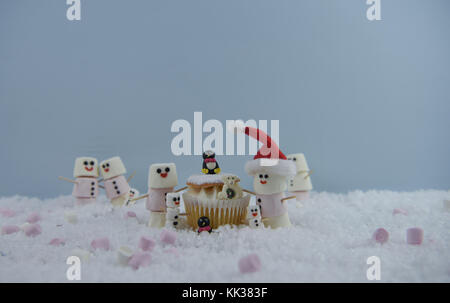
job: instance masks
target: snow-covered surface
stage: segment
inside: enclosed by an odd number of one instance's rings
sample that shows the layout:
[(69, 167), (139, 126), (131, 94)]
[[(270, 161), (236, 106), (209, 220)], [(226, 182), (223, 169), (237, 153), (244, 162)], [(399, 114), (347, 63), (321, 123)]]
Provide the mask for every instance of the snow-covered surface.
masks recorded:
[[(163, 244), (159, 238), (162, 231), (149, 229), (145, 225), (149, 215), (143, 202), (132, 207), (112, 210), (103, 195), (94, 205), (75, 207), (70, 196), (44, 200), (20, 197), (0, 198), (0, 210), (7, 214), (16, 211), (14, 216), (3, 216), (0, 211), (0, 226), (11, 225), (22, 225), (30, 214), (37, 212), (41, 218), (42, 233), (34, 237), (27, 237), (22, 231), (7, 235), (0, 235), (0, 282), (66, 282), (66, 259), (75, 248), (90, 250), (92, 239), (108, 237), (112, 251), (95, 250), (88, 263), (81, 261), (81, 282), (109, 281), (114, 282), (354, 282), (366, 282), (367, 257), (378, 256), (381, 261), (381, 282), (450, 282), (450, 211), (444, 208), (443, 199), (450, 199), (450, 192), (429, 190), (424, 191), (400, 193), (387, 191), (352, 192), (348, 194), (314, 193), (299, 209), (293, 200), (288, 201), (289, 214), (294, 227), (275, 230), (252, 230), (248, 228), (222, 228), (211, 234), (204, 233), (200, 235), (188, 230), (179, 231), (174, 245)], [(117, 251), (123, 244), (138, 251), (139, 239), (143, 236), (156, 240), (156, 245), (151, 254), (151, 265), (134, 270), (117, 264)], [(238, 267), (239, 259), (254, 252), (260, 257), (262, 268), (258, 273), (240, 274)], [(410, 227), (421, 227), (424, 231), (424, 242), (421, 246), (407, 245), (406, 240), (406, 230)], [(390, 233), (388, 242), (382, 245), (371, 242), (372, 233), (380, 226)], [(74, 211), (78, 219), (76, 224), (67, 223), (64, 214), (68, 211)], [(47, 244), (54, 238), (65, 239), (65, 246), (55, 246)], [(124, 218), (125, 213), (131, 210), (137, 213), (137, 218)], [(401, 213), (393, 214), (395, 208), (407, 211), (407, 215)]]
[(233, 174), (226, 173), (223, 173), (219, 174), (198, 174), (192, 175), (188, 178), (186, 183), (189, 184), (194, 184), (198, 185), (207, 184), (223, 184), (223, 182), (222, 177), (226, 176), (230, 176)]

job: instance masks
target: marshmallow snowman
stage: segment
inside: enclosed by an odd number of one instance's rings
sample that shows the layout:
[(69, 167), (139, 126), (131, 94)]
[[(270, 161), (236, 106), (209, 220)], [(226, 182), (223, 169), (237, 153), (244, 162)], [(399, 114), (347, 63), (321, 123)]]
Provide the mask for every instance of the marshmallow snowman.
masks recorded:
[(263, 222), (262, 224), (261, 218), (260, 207), (257, 205), (251, 205), (247, 214), (247, 218), (249, 225), (249, 227), (253, 229), (257, 229), (263, 227)]
[(157, 163), (151, 165), (149, 168), (148, 187), (149, 187), (147, 195), (146, 207), (150, 212), (150, 219), (148, 225), (150, 227), (156, 227), (160, 228), (165, 226), (166, 216), (165, 214), (166, 210), (166, 194), (174, 192), (174, 187), (178, 184), (178, 180), (175, 163)]
[(134, 205), (136, 201), (130, 201), (133, 199), (139, 196), (139, 192), (138, 190), (134, 188), (130, 188), (128, 196), (128, 199), (126, 203), (127, 206)]
[(167, 208), (166, 213), (166, 221), (165, 223), (166, 227), (171, 228), (175, 228), (175, 229), (179, 228), (180, 224), (179, 220), (180, 214), (180, 195), (181, 194), (172, 192), (173, 193), (167, 193), (166, 198), (166, 204)]
[(287, 189), (286, 182), (286, 177), (271, 173), (262, 168), (254, 177), (253, 187), (256, 193), (268, 195), (283, 192)]
[(72, 195), (76, 200), (79, 205), (90, 203), (95, 201), (99, 191), (98, 188), (98, 181), (97, 179), (99, 175), (98, 162), (96, 158), (90, 157), (77, 157), (75, 161), (73, 173), (74, 181), (64, 178), (61, 179), (74, 183)]
[(109, 159), (105, 160), (100, 163), (100, 169), (102, 176), (104, 180), (105, 191), (108, 198), (114, 206), (122, 206), (128, 199), (130, 187), (125, 177), (123, 176), (126, 172), (125, 167), (120, 157), (114, 157)]
[(298, 201), (308, 198), (309, 194), (313, 187), (312, 186), (310, 175), (310, 170), (303, 153), (298, 153), (296, 154), (292, 154), (287, 156), (288, 160), (292, 160), (296, 166), (296, 175), (288, 180), (288, 191), (294, 193), (296, 196)]

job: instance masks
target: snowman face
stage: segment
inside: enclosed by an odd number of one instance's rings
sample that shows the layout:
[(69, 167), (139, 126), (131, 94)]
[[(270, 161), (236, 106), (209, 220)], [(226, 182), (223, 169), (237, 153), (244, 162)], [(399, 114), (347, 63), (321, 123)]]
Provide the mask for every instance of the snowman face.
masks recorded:
[(285, 177), (269, 173), (270, 172), (261, 171), (256, 175), (254, 177), (254, 184), (253, 182), (255, 192), (259, 194), (271, 194), (283, 192), (287, 187), (286, 183), (286, 179)]
[(98, 165), (97, 159), (90, 157), (78, 157), (80, 158), (76, 158), (74, 168), (74, 174), (73, 174), (75, 178), (80, 177), (97, 177), (99, 176)]
[(150, 188), (166, 188), (175, 187), (178, 182), (177, 176), (176, 167), (174, 163), (160, 163), (156, 164), (152, 164), (149, 169), (149, 184), (148, 184)]
[(309, 168), (303, 153), (299, 153), (297, 154), (292, 154), (287, 156), (287, 159), (290, 160), (294, 161), (294, 162), (296, 166), (297, 173), (300, 172), (309, 171)]
[(129, 191), (129, 199), (132, 199), (139, 196), (139, 191), (133, 188), (132, 187)]
[(180, 194), (178, 193), (167, 193), (166, 198), (166, 206), (169, 208), (176, 208), (180, 207)]
[(126, 170), (124, 165), (120, 157), (115, 157), (105, 160), (100, 163), (100, 169), (102, 176), (104, 179), (108, 179), (122, 175), (126, 173)]
[(249, 219), (258, 218), (261, 216), (260, 211), (260, 207), (257, 205), (251, 205), (249, 208), (247, 216)]

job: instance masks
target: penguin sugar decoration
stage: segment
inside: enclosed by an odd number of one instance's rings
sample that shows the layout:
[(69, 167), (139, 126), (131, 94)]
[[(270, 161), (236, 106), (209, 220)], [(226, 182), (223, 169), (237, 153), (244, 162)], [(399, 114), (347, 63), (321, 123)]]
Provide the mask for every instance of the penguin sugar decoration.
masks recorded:
[(209, 233), (213, 232), (212, 231), (212, 227), (210, 225), (210, 221), (208, 217), (204, 216), (203, 216), (199, 218), (197, 223), (199, 228), (198, 229), (198, 234), (200, 234), (202, 232), (206, 231)]
[(220, 173), (220, 169), (218, 164), (215, 158), (215, 154), (212, 150), (208, 150), (204, 152), (203, 153), (203, 161), (202, 172), (205, 174), (218, 174)]

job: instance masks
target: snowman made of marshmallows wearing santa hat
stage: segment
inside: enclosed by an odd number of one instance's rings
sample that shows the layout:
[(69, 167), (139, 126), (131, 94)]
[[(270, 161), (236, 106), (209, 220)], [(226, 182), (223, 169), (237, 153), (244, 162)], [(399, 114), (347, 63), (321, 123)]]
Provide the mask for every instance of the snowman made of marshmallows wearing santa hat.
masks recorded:
[(294, 162), (288, 159), (280, 150), (276, 143), (263, 131), (259, 129), (247, 126), (240, 122), (236, 126), (236, 130), (242, 132), (251, 137), (263, 143), (263, 145), (259, 150), (252, 160), (248, 161), (245, 166), (245, 171), (255, 179), (253, 183), (257, 205), (260, 206), (262, 219), (264, 226), (274, 228), (291, 226), (285, 201), (295, 197), (285, 197), (284, 193), (287, 188), (287, 179), (296, 175), (296, 166)]

